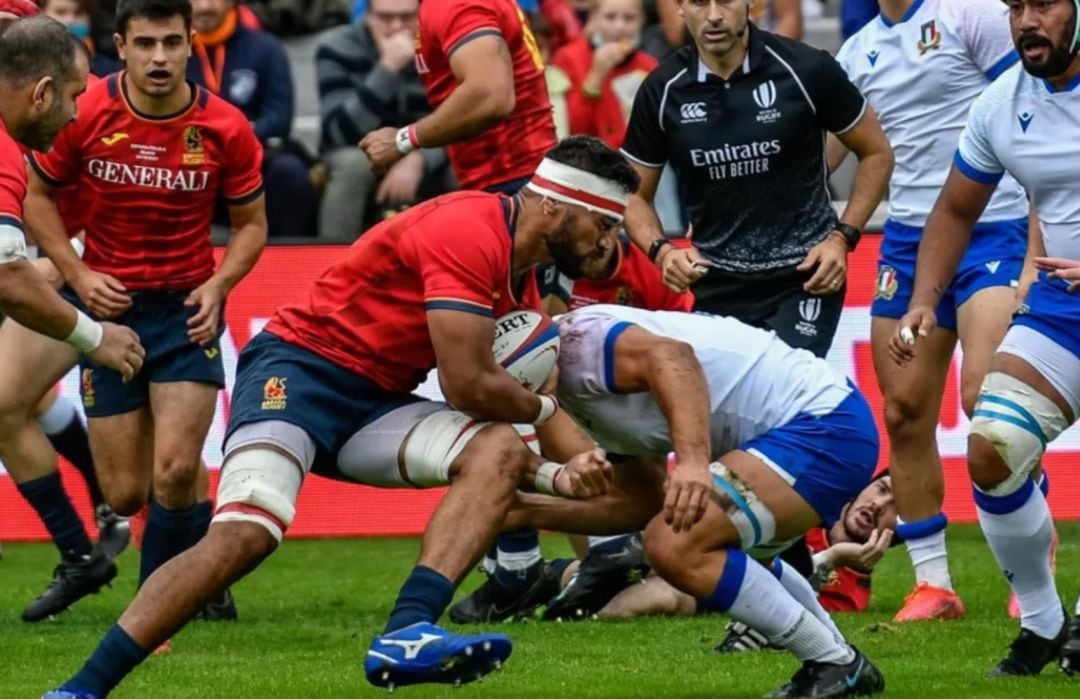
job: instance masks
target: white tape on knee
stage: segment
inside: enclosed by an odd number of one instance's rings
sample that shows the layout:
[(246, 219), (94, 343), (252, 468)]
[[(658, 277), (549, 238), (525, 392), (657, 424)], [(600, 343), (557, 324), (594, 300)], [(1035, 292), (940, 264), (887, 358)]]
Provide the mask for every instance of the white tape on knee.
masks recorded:
[(772, 542), (775, 536), (776, 528), (775, 518), (771, 512), (743, 482), (720, 461), (710, 464), (715, 491), (723, 496), (728, 504), (725, 511), (739, 533), (742, 549), (746, 551)]
[(295, 505), (303, 478), (300, 466), (288, 457), (276, 450), (257, 447), (235, 451), (227, 457), (222, 469), (222, 475), (217, 494), (218, 507), (213, 522), (238, 521), (252, 522), (264, 526), (280, 544), (286, 529), (295, 517)]
[(448, 409), (436, 412), (422, 419), (414, 428), (407, 437), (401, 453), (402, 461), (407, 481), (418, 486), (440, 486), (450, 483), (449, 472), (452, 464), (465, 448), (473, 437), (491, 423), (480, 421), (458, 411)]
[(985, 438), (996, 450), (1011, 472), (1010, 477), (992, 489), (984, 491), (991, 495), (1002, 496), (1016, 492), (1026, 481), (1031, 472), (1039, 462), (1049, 442), (1056, 438), (1068, 425), (1065, 416), (1054, 402), (1020, 380), (1000, 372), (990, 372), (984, 379), (972, 418), (971, 433)]

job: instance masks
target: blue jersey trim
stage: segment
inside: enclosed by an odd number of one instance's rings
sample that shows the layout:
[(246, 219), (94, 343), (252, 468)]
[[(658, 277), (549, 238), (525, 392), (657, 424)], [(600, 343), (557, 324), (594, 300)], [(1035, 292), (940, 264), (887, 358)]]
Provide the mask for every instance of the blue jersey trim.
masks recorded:
[(1019, 55), (1016, 50), (1012, 50), (993, 65), (985, 72), (986, 77), (992, 82), (998, 78), (1003, 73), (1014, 65), (1019, 59)]
[[(909, 20), (919, 10), (922, 5), (924, 0), (917, 0), (907, 11), (896, 24), (900, 24)], [(882, 22), (885, 26), (890, 28), (896, 25), (891, 21), (882, 13), (879, 16)]]
[(986, 173), (976, 168), (963, 159), (961, 154), (958, 149), (954, 156), (954, 164), (958, 170), (970, 179), (983, 184), (995, 185), (999, 183), (1005, 173)]
[(465, 312), (486, 317), (493, 317), (493, 311), (474, 304), (449, 300), (435, 300), (429, 301), (424, 304), (426, 310), (445, 310)]
[(1062, 88), (1059, 89), (1046, 79), (1042, 80), (1048, 91), (1052, 94), (1060, 92), (1069, 92), (1080, 86), (1080, 72)]
[(615, 393), (619, 393), (616, 387), (615, 374), (615, 344), (619, 336), (626, 330), (633, 326), (628, 322), (618, 322), (610, 328), (605, 339), (603, 349), (604, 375), (604, 381), (606, 389), (610, 392)]
[(16, 228), (21, 231), (25, 231), (21, 221), (16, 217), (4, 214), (0, 214), (0, 226), (11, 226)]

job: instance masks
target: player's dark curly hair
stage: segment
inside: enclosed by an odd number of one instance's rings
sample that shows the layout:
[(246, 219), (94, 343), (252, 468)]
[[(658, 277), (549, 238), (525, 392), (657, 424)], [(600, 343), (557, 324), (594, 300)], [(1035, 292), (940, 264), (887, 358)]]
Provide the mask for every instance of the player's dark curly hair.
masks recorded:
[(192, 19), (192, 7), (189, 0), (119, 0), (116, 10), (117, 26), (117, 31), (121, 36), (126, 35), (126, 31), (131, 20), (135, 18), (144, 18), (152, 20), (166, 20), (179, 15), (184, 21), (185, 31), (190, 31)]
[(624, 187), (628, 193), (635, 193), (640, 185), (640, 177), (626, 159), (618, 152), (599, 139), (591, 136), (578, 135), (565, 138), (545, 155), (552, 160), (584, 170), (618, 183)]

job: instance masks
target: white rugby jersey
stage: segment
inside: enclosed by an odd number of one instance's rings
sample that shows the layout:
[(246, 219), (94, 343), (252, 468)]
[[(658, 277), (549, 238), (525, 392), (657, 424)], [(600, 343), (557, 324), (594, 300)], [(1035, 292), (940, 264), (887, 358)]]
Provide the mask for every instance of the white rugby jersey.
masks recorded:
[[(1011, 38), (1006, 7), (998, 0), (917, 0), (899, 22), (893, 24), (881, 14), (845, 42), (836, 58), (874, 108), (895, 152), (895, 165), (890, 184), (890, 217), (903, 224), (923, 228), (945, 180), (971, 105), (990, 83), (1019, 60)], [(1003, 178), (980, 221), (997, 221), (1027, 217), (1028, 206), (1023, 189), (1010, 177)]]
[(990, 183), (998, 181), (1006, 171), (1015, 177), (1029, 194), (1040, 221), (1047, 255), (1080, 259), (1080, 79), (1079, 75), (1061, 91), (1048, 82), (1027, 73), (1020, 64), (1010, 69), (986, 90), (973, 105), (954, 160), (957, 167), (969, 177), (979, 182)]
[(771, 332), (751, 327), (729, 317), (676, 312), (655, 312), (614, 305), (592, 305), (557, 318), (560, 335), (558, 396), (561, 404), (606, 451), (628, 455), (664, 455), (672, 449), (667, 421), (649, 392), (624, 394), (614, 391), (614, 345), (619, 334), (632, 324), (657, 335), (691, 344), (709, 382), (712, 418), (711, 433), (714, 459), (772, 428), (784, 425), (800, 413), (828, 414), (853, 391), (845, 377), (808, 351), (792, 349)]

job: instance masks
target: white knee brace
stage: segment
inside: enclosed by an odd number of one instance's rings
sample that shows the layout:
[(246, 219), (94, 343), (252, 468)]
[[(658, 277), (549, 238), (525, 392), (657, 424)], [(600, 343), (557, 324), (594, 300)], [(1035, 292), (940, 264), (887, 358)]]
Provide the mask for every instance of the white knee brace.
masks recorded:
[(773, 514), (744, 483), (721, 462), (717, 461), (710, 464), (714, 486), (714, 491), (723, 496), (726, 503), (725, 511), (739, 533), (742, 550), (746, 551), (772, 542), (776, 531), (776, 522)]
[(303, 479), (303, 473), (299, 464), (275, 449), (254, 447), (235, 451), (226, 458), (217, 494), (218, 507), (213, 522), (240, 521), (253, 522), (266, 528), (280, 544), (286, 529), (295, 517), (295, 504)]
[(971, 434), (981, 436), (992, 444), (1010, 470), (1012, 476), (985, 493), (1002, 497), (1017, 491), (1025, 482), (1045, 451), (1046, 445), (1068, 427), (1065, 416), (1055, 403), (1022, 381), (1002, 372), (990, 372), (984, 379), (971, 421)]

